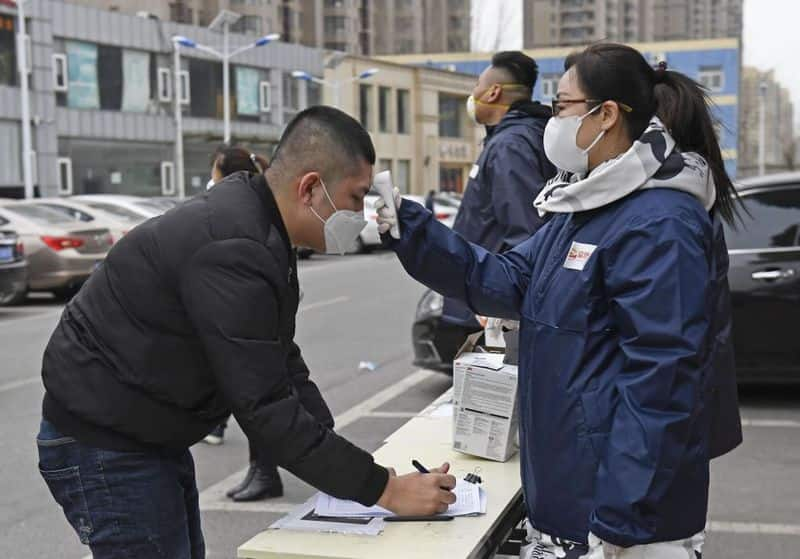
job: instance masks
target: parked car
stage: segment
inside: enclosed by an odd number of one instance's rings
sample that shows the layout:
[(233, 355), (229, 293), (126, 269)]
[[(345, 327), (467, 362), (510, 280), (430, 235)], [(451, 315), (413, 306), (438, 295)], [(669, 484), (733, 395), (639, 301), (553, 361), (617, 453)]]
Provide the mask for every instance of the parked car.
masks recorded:
[(131, 212), (117, 208), (112, 208), (113, 214), (97, 208), (93, 208), (79, 201), (68, 198), (38, 198), (33, 200), (19, 202), (19, 204), (33, 205), (47, 208), (58, 212), (85, 223), (91, 223), (92, 227), (109, 229), (115, 242), (142, 221), (138, 216)]
[(25, 299), (27, 291), (27, 264), (24, 254), (24, 246), (15, 232), (3, 229), (10, 223), (0, 215), (0, 306), (17, 304)]
[(105, 257), (113, 242), (110, 231), (106, 228), (94, 228), (56, 211), (43, 207), (21, 204), (16, 201), (2, 200), (0, 204), (0, 218), (8, 222), (9, 228), (16, 230), (25, 247), (28, 264), (28, 291), (49, 291), (61, 298), (67, 298), (73, 295)]
[[(743, 222), (735, 228), (726, 226), (726, 239), (729, 251), (730, 263), (728, 278), (731, 290), (734, 350), (736, 355), (737, 377), (741, 383), (800, 381), (800, 335), (797, 330), (800, 317), (800, 172), (756, 178), (743, 181), (738, 186), (741, 202)], [(475, 328), (456, 326), (441, 319), (443, 297), (432, 291), (426, 291), (419, 302), (412, 330), (415, 365), (452, 374), (452, 359), (467, 336), (481, 328), (476, 323)]]
[(137, 218), (140, 222), (162, 214), (171, 209), (169, 203), (160, 198), (149, 198), (136, 196), (109, 194), (93, 194), (89, 195), (77, 195), (69, 198), (96, 209), (102, 210), (111, 214), (116, 214), (126, 213)]
[(733, 332), (739, 382), (769, 382), (800, 381), (800, 331), (797, 324), (800, 319), (800, 172), (766, 176), (742, 181), (738, 187), (742, 202), (744, 224), (736, 228), (727, 227), (726, 236), (730, 257), (729, 280), (732, 296)]

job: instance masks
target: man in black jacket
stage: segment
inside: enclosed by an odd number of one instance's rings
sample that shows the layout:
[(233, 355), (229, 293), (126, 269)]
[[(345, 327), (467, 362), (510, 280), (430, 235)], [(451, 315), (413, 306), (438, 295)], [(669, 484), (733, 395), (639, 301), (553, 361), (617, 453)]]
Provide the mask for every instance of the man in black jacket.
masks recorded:
[(40, 473), (83, 543), (90, 546), (95, 559), (120, 557), (194, 559), (205, 557), (193, 463), (189, 449), (232, 411), (250, 440), (298, 477), (329, 494), (371, 505), (377, 503), (399, 514), (428, 514), (445, 509), (456, 498), (449, 490), (456, 482), (445, 466), (430, 475), (395, 476), (366, 453), (332, 431), (332, 416), (293, 341), (299, 293), (293, 245), (324, 251), (354, 241), (358, 231), (352, 221), (370, 187), (375, 153), (369, 136), (355, 120), (334, 108), (314, 107), (299, 114), (288, 126), (265, 176), (236, 173), (202, 195), (138, 227), (123, 237), (65, 310), (44, 354), (42, 375), (46, 390), (41, 430), (38, 439)]

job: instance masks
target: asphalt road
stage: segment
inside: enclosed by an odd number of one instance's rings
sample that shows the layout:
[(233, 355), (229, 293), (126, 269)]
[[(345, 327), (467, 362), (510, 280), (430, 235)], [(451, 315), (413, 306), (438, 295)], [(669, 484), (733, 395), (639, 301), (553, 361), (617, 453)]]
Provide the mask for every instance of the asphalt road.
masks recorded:
[[(305, 296), (298, 321), (298, 341), (314, 376), (338, 420), (341, 432), (366, 449), (374, 449), (389, 434), (450, 386), (448, 376), (417, 371), (412, 365), (409, 337), (414, 308), (423, 288), (409, 280), (390, 253), (340, 258), (317, 257), (301, 264), (300, 277)], [(745, 443), (734, 452), (714, 461), (708, 542), (704, 556), (737, 559), (800, 558), (800, 389), (788, 387), (743, 388), (741, 398), (745, 427)], [(71, 531), (38, 474), (34, 439), (38, 426), (42, 388), (38, 377), (42, 351), (62, 307), (50, 299), (36, 299), (21, 307), (0, 310), (0, 492), (0, 557), (7, 559), (55, 558), (82, 559), (89, 553)], [(208, 559), (233, 559), (237, 546), (312, 494), (311, 488), (284, 472), (286, 495), (282, 499), (250, 504), (235, 504), (224, 498), (224, 491), (237, 482), (247, 461), (247, 445), (241, 431), (233, 424), (222, 447), (196, 446), (193, 450), (197, 465)], [(362, 360), (376, 364), (375, 371), (358, 370)]]

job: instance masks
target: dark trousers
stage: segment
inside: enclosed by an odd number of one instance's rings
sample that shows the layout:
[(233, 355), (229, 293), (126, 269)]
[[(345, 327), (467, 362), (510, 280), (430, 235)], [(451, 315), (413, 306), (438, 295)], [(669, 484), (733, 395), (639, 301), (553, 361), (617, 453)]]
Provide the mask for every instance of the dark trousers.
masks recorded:
[(181, 452), (117, 452), (90, 447), (60, 433), (47, 421), (43, 419), (37, 440), (40, 472), (56, 501), (62, 508), (66, 518), (82, 542), (90, 547), (94, 559), (205, 559), (205, 553), (193, 459), (188, 449)]

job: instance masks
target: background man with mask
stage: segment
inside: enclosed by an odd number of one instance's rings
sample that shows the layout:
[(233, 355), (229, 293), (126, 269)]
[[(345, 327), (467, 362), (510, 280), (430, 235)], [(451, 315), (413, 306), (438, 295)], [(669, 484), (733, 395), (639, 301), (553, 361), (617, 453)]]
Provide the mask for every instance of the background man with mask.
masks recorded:
[(205, 557), (193, 461), (189, 449), (232, 411), (249, 439), (278, 463), (308, 483), (334, 496), (380, 505), (402, 515), (427, 514), (445, 510), (456, 498), (447, 488), (456, 486), (446, 464), (434, 473), (395, 476), (366, 453), (332, 431), (332, 417), (293, 340), (298, 299), (298, 283), (293, 246), (307, 246), (322, 252), (344, 252), (363, 228), (363, 198), (370, 188), (375, 154), (369, 135), (355, 120), (335, 108), (315, 107), (303, 111), (289, 124), (265, 174), (234, 173), (207, 192), (136, 228), (123, 238), (66, 309), (45, 351), (42, 374), (46, 392), (38, 442), (40, 472), (71, 525), (96, 559), (126, 556), (141, 558), (200, 559)]
[[(543, 143), (544, 129), (551, 115), (551, 109), (531, 99), (538, 74), (538, 66), (533, 59), (518, 51), (505, 51), (494, 54), (490, 65), (480, 76), (467, 102), (467, 112), (475, 122), (486, 127), (486, 136), (481, 154), (473, 167), (453, 229), (466, 239), (494, 252), (502, 252), (510, 249), (528, 238), (541, 226), (542, 222), (532, 204), (546, 181), (556, 174), (556, 168), (545, 158)], [(464, 304), (446, 298), (442, 317), (446, 322), (479, 328), (473, 314)]]

